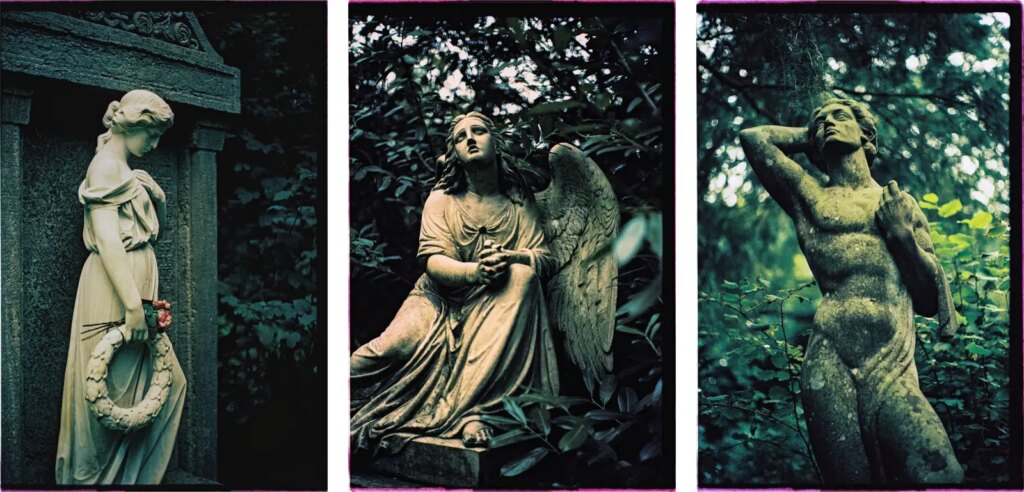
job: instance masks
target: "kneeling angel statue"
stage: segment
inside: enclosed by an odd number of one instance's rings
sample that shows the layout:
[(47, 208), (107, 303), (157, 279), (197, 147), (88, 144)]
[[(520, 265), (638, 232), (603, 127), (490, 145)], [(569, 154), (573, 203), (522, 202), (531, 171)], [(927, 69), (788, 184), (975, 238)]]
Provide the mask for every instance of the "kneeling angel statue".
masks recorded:
[(502, 412), (502, 398), (528, 393), (560, 394), (554, 330), (563, 332), (568, 359), (582, 371), (584, 381), (590, 390), (611, 370), (617, 266), (608, 246), (618, 231), (619, 211), (610, 183), (596, 164), (571, 144), (557, 144), (549, 151), (547, 169), (536, 168), (515, 157), (490, 118), (476, 111), (454, 118), (446, 139), (446, 154), (438, 160), (437, 181), (423, 207), (417, 259), (424, 272), (384, 333), (356, 350), (350, 360), (353, 391), (372, 389), (371, 396), (354, 404), (351, 428), (353, 450), (394, 453), (419, 436), (460, 439), (465, 446), (486, 446), (493, 432), (481, 416)]

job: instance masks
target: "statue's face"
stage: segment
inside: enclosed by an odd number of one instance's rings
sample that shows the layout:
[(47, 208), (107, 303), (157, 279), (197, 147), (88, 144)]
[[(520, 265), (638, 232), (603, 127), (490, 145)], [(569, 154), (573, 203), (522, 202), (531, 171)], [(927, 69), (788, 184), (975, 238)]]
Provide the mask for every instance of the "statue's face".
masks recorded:
[(814, 126), (815, 124), (814, 143), (818, 150), (822, 152), (837, 150), (851, 152), (863, 146), (863, 132), (852, 111), (848, 106), (841, 104), (830, 104), (817, 111), (815, 115)]
[(125, 134), (125, 140), (126, 146), (130, 153), (136, 157), (140, 157), (146, 153), (156, 148), (163, 133), (160, 129), (149, 128), (130, 131)]
[(465, 163), (494, 161), (495, 151), (490, 132), (483, 121), (478, 118), (471, 118), (461, 120), (453, 132), (455, 151), (460, 161)]

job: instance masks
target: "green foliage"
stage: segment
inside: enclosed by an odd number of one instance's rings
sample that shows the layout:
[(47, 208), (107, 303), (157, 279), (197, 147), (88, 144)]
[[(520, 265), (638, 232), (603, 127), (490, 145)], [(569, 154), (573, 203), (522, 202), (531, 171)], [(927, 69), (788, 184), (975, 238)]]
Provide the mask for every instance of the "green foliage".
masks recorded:
[(661, 328), (662, 244), (662, 83), (670, 66), (662, 51), (662, 20), (633, 18), (493, 18), (440, 20), (391, 16), (356, 16), (350, 22), (351, 140), (351, 261), (353, 277), (373, 280), (352, 293), (353, 348), (382, 332), (422, 269), (415, 259), (422, 205), (435, 181), (436, 159), (445, 152), (445, 137), (451, 117), (476, 109), (494, 118), (515, 156), (537, 166), (545, 165), (547, 149), (560, 141), (578, 145), (607, 175), (621, 204), (621, 224), (628, 224), (612, 248), (619, 263), (619, 327), (614, 346), (616, 370), (593, 396), (588, 395), (567, 359), (561, 369), (563, 395), (528, 394), (505, 400), (503, 412), (483, 418), (498, 430), (491, 446), (524, 445), (523, 453), (502, 467), (502, 474), (530, 487), (622, 484), (664, 486), (670, 473), (662, 462), (661, 412), (662, 392)]
[[(661, 217), (659, 213), (636, 215), (621, 232), (615, 243), (636, 243), (627, 255), (619, 257), (626, 269), (645, 262), (640, 247), (646, 243), (657, 266), (650, 269), (655, 279), (635, 279), (646, 285), (642, 290), (629, 286), (634, 293), (619, 311), (620, 318), (616, 326), (617, 372), (609, 375), (587, 397), (530, 393), (503, 399), (504, 413), (496, 415), (485, 415), (483, 419), (499, 431), (489, 446), (499, 447), (527, 441), (537, 445), (532, 450), (504, 465), (501, 473), (507, 477), (526, 476), (525, 485), (546, 485), (563, 487), (651, 487), (664, 483), (662, 456), (663, 448), (662, 423), (663, 379), (661, 303)], [(569, 367), (563, 373), (577, 370)], [(546, 467), (537, 467), (546, 461)]]
[[(218, 158), (218, 250), (219, 304), (217, 326), (219, 337), (218, 393), (220, 405), (221, 479), (228, 484), (319, 488), (325, 485), (323, 448), (309, 441), (308, 435), (321, 435), (326, 427), (326, 406), (324, 402), (323, 334), (317, 317), (320, 262), (317, 240), (319, 187), (325, 124), (323, 91), (325, 54), (323, 8), (307, 6), (252, 12), (228, 9), (200, 15), (208, 37), (227, 64), (241, 68), (242, 114), (228, 122), (230, 136)], [(272, 471), (282, 465), (296, 471), (284, 478)]]
[(700, 292), (699, 369), (699, 470), (701, 483), (708, 485), (735, 483), (815, 483), (818, 479), (810, 447), (800, 399), (799, 372), (803, 360), (808, 328), (805, 320), (814, 313), (814, 302), (808, 297), (813, 281), (788, 289), (778, 289), (761, 277), (736, 283), (726, 280), (718, 288)]
[[(992, 14), (813, 15), (809, 14), (760, 15), (703, 13), (698, 28), (698, 206), (701, 285), (716, 285), (723, 279), (737, 279), (767, 265), (780, 269), (761, 274), (782, 285), (793, 285), (803, 279), (787, 278), (792, 256), (798, 252), (790, 221), (757, 181), (740, 148), (738, 133), (741, 128), (770, 124), (805, 127), (811, 110), (825, 97), (850, 97), (866, 103), (878, 118), (878, 154), (871, 171), (879, 184), (895, 179), (903, 190), (918, 194), (926, 191), (960, 199), (965, 209), (977, 204), (994, 212), (1009, 213), (1009, 86), (1010, 74), (1008, 29)], [(797, 160), (812, 168), (801, 154)]]
[(484, 421), (496, 429), (496, 436), (489, 445), (494, 448), (516, 444), (526, 441), (534, 445), (533, 449), (505, 464), (501, 473), (507, 477), (518, 476), (537, 467), (527, 484), (545, 483), (561, 487), (640, 487), (656, 485), (662, 481), (662, 408), (663, 388), (661, 352), (658, 347), (659, 314), (655, 313), (650, 318), (644, 331), (623, 325), (618, 328), (619, 336), (629, 335), (628, 339), (635, 348), (632, 365), (608, 376), (601, 384), (595, 395), (587, 398), (531, 393), (503, 399), (504, 413), (483, 416)]
[[(810, 111), (826, 97), (850, 97), (867, 103), (877, 117), (878, 152), (870, 172), (879, 184), (894, 180), (914, 195), (929, 218), (935, 249), (950, 280), (963, 327), (951, 340), (936, 339), (934, 321), (919, 318), (917, 361), (922, 389), (942, 419), (971, 483), (1004, 479), (1007, 472), (1007, 299), (1008, 257), (1005, 222), (1009, 212), (1009, 41), (1005, 18), (990, 14), (836, 15), (798, 14), (752, 15), (705, 12), (698, 28), (698, 233), (700, 304), (700, 481), (707, 485), (762, 483), (818, 483), (818, 477), (805, 445), (798, 386), (792, 382), (820, 294), (812, 288), (780, 304), (789, 292), (812, 279), (790, 219), (768, 195), (751, 170), (738, 141), (739, 129), (759, 125), (806, 126)], [(801, 154), (794, 158), (818, 178), (825, 179)]]
[[(702, 484), (721, 485), (736, 483), (820, 483), (807, 439), (799, 393), (799, 370), (818, 295), (806, 291), (811, 284), (780, 290), (761, 277), (753, 281), (725, 282), (701, 292), (699, 344), (700, 360), (700, 414), (699, 471)], [(921, 388), (943, 422), (958, 458), (964, 466), (968, 483), (1005, 482), (1009, 477), (1009, 376), (1007, 362), (1009, 343), (1009, 257), (1007, 217), (980, 211), (968, 217), (956, 210), (944, 217), (940, 210), (958, 208), (959, 200), (942, 201), (938, 194), (928, 193), (920, 201), (925, 203), (935, 250), (948, 277), (961, 328), (950, 340), (937, 336), (937, 321), (917, 316), (918, 342), (916, 356)]]
[[(422, 205), (435, 181), (436, 159), (445, 152), (445, 139), (451, 117), (475, 109), (493, 117), (517, 157), (541, 166), (548, 148), (558, 142), (571, 142), (582, 148), (607, 173), (626, 211), (643, 208), (650, 212), (660, 210), (662, 160), (661, 107), (666, 64), (661, 53), (661, 20), (648, 19), (556, 18), (494, 18), (438, 20), (395, 16), (354, 16), (348, 24), (353, 35), (350, 50), (350, 171), (351, 214), (352, 272), (355, 277), (376, 280), (370, 288), (353, 294), (353, 306), (383, 300), (382, 309), (396, 305), (421, 272), (415, 258)], [(354, 341), (366, 341), (382, 330), (390, 318), (368, 312), (353, 330)]]
[(960, 329), (951, 339), (943, 339), (937, 332), (935, 320), (918, 317), (918, 349), (916, 357), (921, 387), (943, 422), (958, 458), (965, 467), (966, 479), (973, 482), (989, 483), (1009, 481), (1009, 311), (1010, 265), (1008, 216), (979, 211), (972, 216), (956, 213), (943, 217), (940, 210), (925, 210), (935, 222), (929, 222), (936, 252), (949, 279), (951, 291), (961, 324)]

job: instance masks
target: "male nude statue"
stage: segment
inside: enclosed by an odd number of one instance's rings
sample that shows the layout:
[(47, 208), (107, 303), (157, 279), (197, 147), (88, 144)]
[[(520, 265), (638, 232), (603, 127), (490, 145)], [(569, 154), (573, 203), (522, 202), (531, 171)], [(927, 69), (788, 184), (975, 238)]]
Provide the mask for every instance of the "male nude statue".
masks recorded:
[[(792, 219), (803, 252), (824, 296), (814, 318), (801, 378), (801, 390), (813, 451), (825, 483), (958, 483), (964, 476), (939, 417), (920, 391), (914, 358), (915, 336), (914, 313), (939, 319), (941, 333), (949, 337), (958, 325), (945, 276), (931, 244), (927, 221), (914, 199), (893, 181), (882, 187), (873, 179), (868, 168), (877, 154), (875, 118), (863, 104), (847, 99), (831, 99), (814, 111), (808, 128), (761, 126), (740, 131), (743, 149), (762, 185)], [(789, 156), (803, 152), (829, 176), (823, 183)]]

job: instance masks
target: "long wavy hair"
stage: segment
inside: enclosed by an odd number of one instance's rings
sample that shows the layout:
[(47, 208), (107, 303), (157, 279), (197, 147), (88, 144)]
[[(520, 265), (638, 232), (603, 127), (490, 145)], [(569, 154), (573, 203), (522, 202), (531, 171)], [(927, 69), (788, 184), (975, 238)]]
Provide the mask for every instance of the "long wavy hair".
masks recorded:
[(134, 130), (154, 128), (164, 131), (172, 125), (174, 120), (174, 113), (166, 102), (155, 93), (141, 89), (130, 91), (123, 96), (120, 101), (113, 101), (109, 104), (103, 119), (103, 125), (108, 130), (97, 138), (96, 153), (106, 144), (115, 133), (121, 134), (130, 132)]
[[(808, 124), (808, 137), (812, 142), (816, 129), (814, 120), (822, 109), (833, 104), (838, 104), (846, 106), (850, 109), (859, 125), (864, 136), (862, 144), (870, 168), (878, 154), (877, 143), (877, 119), (865, 104), (848, 98), (830, 98), (811, 112), (811, 118)], [(827, 173), (827, 166), (815, 147), (814, 155), (810, 159), (818, 168)]]
[(467, 188), (467, 178), (465, 169), (455, 149), (454, 130), (459, 123), (468, 118), (476, 118), (483, 122), (490, 135), (491, 142), (495, 150), (495, 158), (498, 169), (498, 190), (516, 204), (522, 204), (525, 200), (532, 199), (533, 194), (546, 188), (551, 178), (545, 173), (536, 169), (528, 163), (514, 156), (509, 146), (491, 119), (479, 112), (474, 111), (455, 117), (452, 121), (446, 139), (446, 151), (444, 157), (440, 159), (437, 168), (437, 182), (433, 189), (442, 190), (447, 194), (456, 194)]

